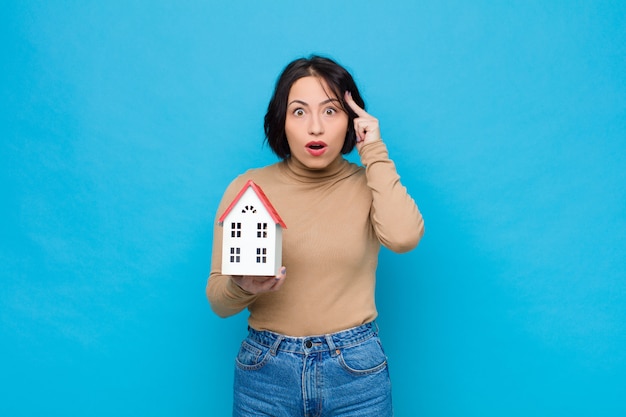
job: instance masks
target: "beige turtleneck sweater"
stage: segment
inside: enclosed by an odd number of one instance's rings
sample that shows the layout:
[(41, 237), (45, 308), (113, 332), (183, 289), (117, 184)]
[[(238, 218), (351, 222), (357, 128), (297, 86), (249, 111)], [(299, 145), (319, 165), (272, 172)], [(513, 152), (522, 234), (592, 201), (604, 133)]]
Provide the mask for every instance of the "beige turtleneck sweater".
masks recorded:
[(380, 243), (395, 252), (407, 252), (417, 245), (424, 232), (423, 219), (415, 203), (401, 183), (394, 164), (389, 158), (385, 144), (381, 141), (364, 144), (359, 153), (364, 167), (357, 166), (340, 157), (324, 170), (310, 170), (292, 158), (263, 168), (250, 170), (233, 181), (227, 189), (219, 206), (217, 217), (221, 215), (247, 181), (251, 179), (261, 187), (287, 226), (283, 231), (283, 262), (287, 271), (284, 284), (279, 291), (253, 295), (243, 290), (228, 276), (221, 274), (222, 227), (215, 223), (211, 271), (206, 290), (212, 308), (221, 318), (233, 315), (247, 307), (250, 313), (249, 324), (254, 329), (271, 331), (291, 336), (321, 335), (335, 332), (373, 321), (377, 315), (374, 298), (377, 262)]

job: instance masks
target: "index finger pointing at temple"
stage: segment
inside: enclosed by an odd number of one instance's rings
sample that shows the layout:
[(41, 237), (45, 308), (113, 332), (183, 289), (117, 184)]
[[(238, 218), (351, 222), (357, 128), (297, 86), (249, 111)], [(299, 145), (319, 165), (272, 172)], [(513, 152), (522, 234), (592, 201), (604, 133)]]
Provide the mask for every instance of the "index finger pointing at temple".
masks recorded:
[(359, 117), (368, 116), (370, 115), (354, 101), (350, 92), (351, 91), (346, 91), (344, 95), (344, 99), (346, 102), (350, 107)]

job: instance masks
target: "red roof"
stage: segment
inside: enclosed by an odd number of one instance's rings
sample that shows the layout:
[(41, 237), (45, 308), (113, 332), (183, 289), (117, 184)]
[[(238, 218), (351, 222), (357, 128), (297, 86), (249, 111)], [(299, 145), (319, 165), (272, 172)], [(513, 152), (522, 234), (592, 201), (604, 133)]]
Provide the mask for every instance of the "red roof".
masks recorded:
[(265, 194), (259, 186), (251, 180), (248, 180), (231, 203), (222, 215), (218, 220), (219, 223), (222, 223), (241, 197), (250, 186), (254, 191), (275, 223), (280, 225), (283, 228), (287, 228), (284, 222), (279, 215), (275, 208), (274, 208)]

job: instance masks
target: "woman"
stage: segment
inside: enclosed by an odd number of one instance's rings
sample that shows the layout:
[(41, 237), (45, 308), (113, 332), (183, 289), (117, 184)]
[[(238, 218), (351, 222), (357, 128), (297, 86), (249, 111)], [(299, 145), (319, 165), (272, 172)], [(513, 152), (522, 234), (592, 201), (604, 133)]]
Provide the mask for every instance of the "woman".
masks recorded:
[[(213, 310), (222, 318), (249, 308), (249, 335), (243, 342), (236, 361), (233, 416), (392, 416), (391, 391), (387, 363), (374, 322), (377, 315), (374, 298), (377, 260), (381, 244), (396, 252), (406, 252), (417, 245), (424, 232), (423, 219), (416, 205), (402, 184), (380, 135), (378, 121), (368, 114), (352, 76), (342, 67), (328, 58), (313, 56), (293, 61), (286, 67), (279, 78), (265, 118), (265, 131), (268, 144), (282, 161), (266, 167), (250, 170), (233, 181), (227, 189), (219, 208), (221, 215), (249, 178), (261, 187), (288, 227), (283, 232), (283, 266), (276, 277), (228, 276), (221, 273), (222, 227), (215, 226), (212, 266), (206, 292)], [(360, 156), (362, 167), (347, 161), (343, 156), (352, 151), (355, 146)]]

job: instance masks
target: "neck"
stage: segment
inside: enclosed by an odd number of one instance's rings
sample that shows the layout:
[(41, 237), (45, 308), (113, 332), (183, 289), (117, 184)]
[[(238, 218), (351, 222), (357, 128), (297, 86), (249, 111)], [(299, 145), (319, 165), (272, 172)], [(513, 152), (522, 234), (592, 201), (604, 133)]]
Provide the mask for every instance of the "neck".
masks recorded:
[(289, 175), (304, 182), (316, 182), (334, 178), (342, 175), (343, 172), (346, 171), (351, 164), (340, 155), (326, 167), (319, 169), (313, 169), (306, 166), (296, 159), (292, 157), (287, 158), (284, 162), (284, 165), (287, 169)]

